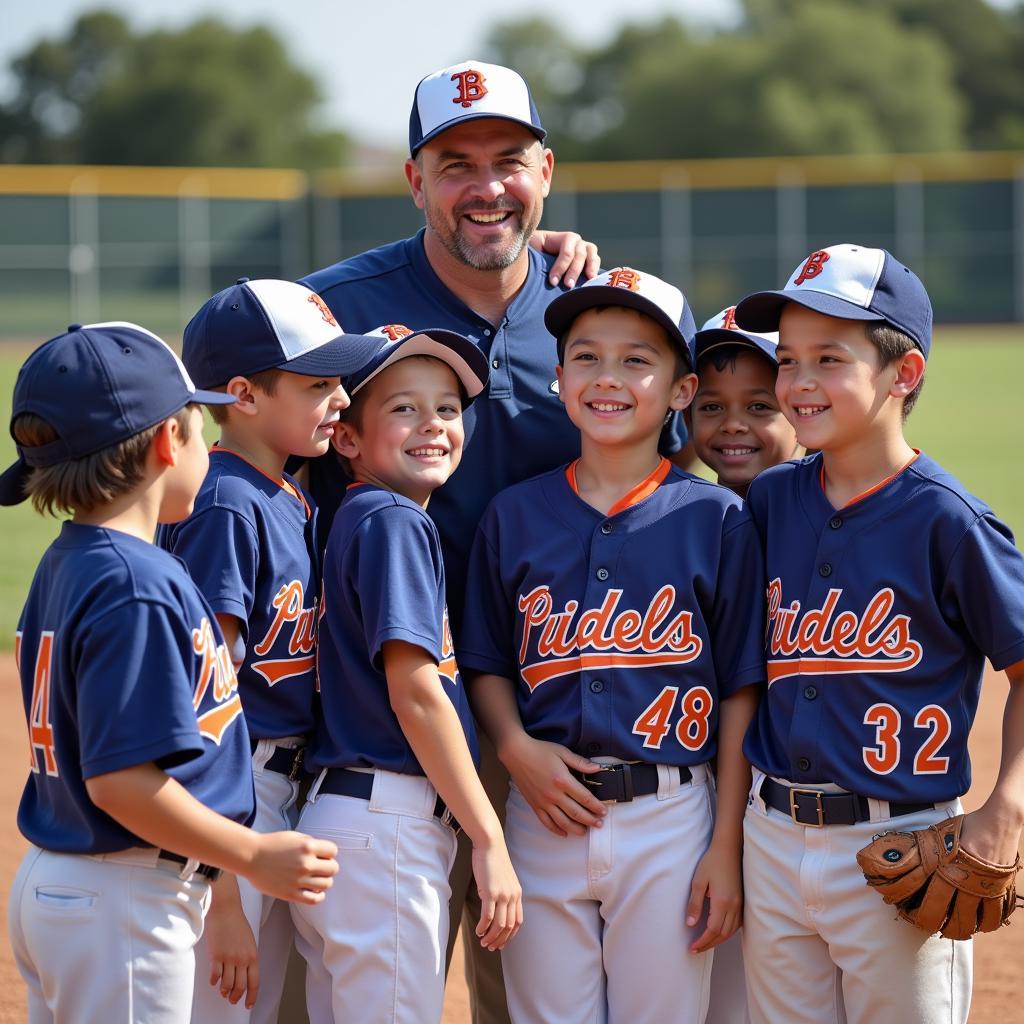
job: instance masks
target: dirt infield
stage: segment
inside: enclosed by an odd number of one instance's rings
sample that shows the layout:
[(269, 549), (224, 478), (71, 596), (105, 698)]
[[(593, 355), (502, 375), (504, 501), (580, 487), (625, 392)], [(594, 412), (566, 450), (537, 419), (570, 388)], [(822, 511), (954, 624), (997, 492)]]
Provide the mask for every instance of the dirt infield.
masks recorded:
[[(0, 654), (0, 815), (5, 826), (0, 827), (0, 912), (5, 923), (9, 887), (25, 844), (15, 826), (17, 805), (27, 768), (25, 729), (19, 689), (10, 653)], [(1013, 926), (976, 940), (974, 1004), (970, 1019), (973, 1024), (1006, 1024), (1017, 1016), (1021, 998), (1018, 993), (1020, 966), (1024, 959), (1024, 917)], [(1006, 688), (1005, 679), (990, 674), (984, 687), (979, 717), (970, 743), (976, 782), (966, 801), (969, 808), (977, 806), (988, 792), (996, 775), (1000, 745), (1000, 712)], [(13, 963), (7, 941), (0, 943), (0, 1024), (22, 1024), (26, 1020), (24, 986)], [(460, 1024), (469, 1020), (460, 960), (453, 965), (444, 1019), (445, 1024)]]

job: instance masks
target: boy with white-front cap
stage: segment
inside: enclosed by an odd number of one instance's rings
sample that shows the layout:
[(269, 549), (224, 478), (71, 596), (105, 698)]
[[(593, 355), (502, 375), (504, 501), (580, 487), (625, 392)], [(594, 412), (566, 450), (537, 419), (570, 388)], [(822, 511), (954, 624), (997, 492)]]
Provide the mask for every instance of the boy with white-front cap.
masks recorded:
[(312, 1023), (353, 1021), (438, 1022), (442, 1013), (448, 924), (449, 879), (460, 821), (473, 846), (472, 863), (482, 905), (475, 936), (489, 950), (501, 949), (515, 934), (522, 920), (519, 884), (510, 863), (498, 819), (477, 777), (475, 732), (452, 647), (445, 593), (445, 576), (437, 530), (425, 511), (431, 495), (458, 467), (463, 441), (462, 410), (487, 387), (487, 362), (473, 342), (451, 331), (413, 331), (392, 323), (373, 332), (376, 351), (363, 368), (343, 380), (353, 404), (344, 411), (332, 444), (349, 466), (353, 478), (332, 525), (326, 549), (317, 665), (322, 708), (305, 763), (316, 775), (298, 826), (314, 836), (336, 836), (347, 862), (335, 898), (316, 913), (295, 915), (299, 949), (307, 962), (307, 1006)]
[[(554, 300), (545, 319), (557, 342), (559, 396), (581, 436), (581, 458), (502, 492), (486, 511), (474, 544), (459, 658), (472, 680), (473, 707), (513, 779), (506, 814), (506, 838), (524, 889), (524, 930), (502, 955), (510, 1012), (515, 1022), (702, 1022), (707, 1008), (713, 947), (735, 931), (740, 919), (740, 826), (749, 774), (740, 751), (741, 736), (753, 711), (754, 685), (763, 678), (761, 556), (753, 525), (736, 495), (673, 467), (657, 450), (665, 417), (688, 406), (695, 389), (692, 316), (682, 292), (652, 275), (619, 267)], [(713, 818), (714, 783), (707, 763), (718, 751), (720, 811)]]

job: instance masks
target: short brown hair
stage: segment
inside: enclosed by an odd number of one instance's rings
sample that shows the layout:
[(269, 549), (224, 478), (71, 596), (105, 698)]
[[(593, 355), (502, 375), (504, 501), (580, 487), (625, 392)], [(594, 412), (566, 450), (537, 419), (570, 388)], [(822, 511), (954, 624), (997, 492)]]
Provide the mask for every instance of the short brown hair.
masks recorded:
[[(38, 513), (55, 515), (59, 513), (90, 512), (113, 501), (139, 484), (143, 477), (145, 461), (151, 443), (163, 421), (118, 443), (77, 459), (70, 459), (52, 466), (32, 468), (24, 489)], [(17, 443), (24, 447), (34, 447), (59, 440), (59, 434), (46, 420), (32, 413), (22, 413), (12, 422), (12, 432)], [(169, 418), (177, 421), (183, 442), (191, 437), (191, 403)]]
[[(908, 352), (920, 348), (911, 337), (885, 321), (873, 321), (865, 323), (865, 332), (869, 340), (879, 353), (880, 370), (886, 368)], [(902, 419), (906, 420), (916, 403), (924, 384), (924, 376), (911, 393), (904, 398), (902, 409)]]
[[(272, 396), (276, 393), (278, 384), (285, 371), (278, 368), (272, 368), (248, 375), (245, 377), (255, 389)], [(218, 425), (222, 425), (227, 422), (229, 405), (212, 405), (207, 407), (214, 422)], [(208, 390), (226, 392), (226, 384), (207, 389)]]

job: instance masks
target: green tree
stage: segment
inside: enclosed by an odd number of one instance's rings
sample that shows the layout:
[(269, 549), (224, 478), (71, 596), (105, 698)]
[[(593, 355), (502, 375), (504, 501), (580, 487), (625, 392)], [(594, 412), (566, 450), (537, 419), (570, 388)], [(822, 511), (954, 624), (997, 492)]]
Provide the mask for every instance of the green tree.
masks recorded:
[[(711, 34), (694, 34), (676, 19), (622, 29), (605, 47), (573, 54), (580, 73), (578, 88), (538, 103), (545, 122), (551, 121), (552, 141), (563, 159), (602, 159), (958, 150), (967, 143), (968, 103), (957, 81), (957, 63), (947, 41), (931, 27), (901, 17), (880, 0), (745, 0), (743, 18), (737, 27)], [(504, 44), (510, 26), (490, 38), (493, 56), (518, 66)], [(534, 25), (533, 36), (544, 39), (545, 31)], [(895, 0), (893, 8), (916, 0)]]
[(215, 19), (204, 19), (182, 29), (134, 33), (119, 14), (99, 10), (80, 17), (64, 38), (41, 41), (11, 63), (18, 87), (14, 99), (0, 111), (0, 156), (9, 162), (71, 162), (125, 164), (321, 167), (341, 162), (348, 144), (343, 134), (318, 128), (314, 117), (321, 98), (315, 79), (294, 65), (280, 41), (266, 28), (236, 30)]

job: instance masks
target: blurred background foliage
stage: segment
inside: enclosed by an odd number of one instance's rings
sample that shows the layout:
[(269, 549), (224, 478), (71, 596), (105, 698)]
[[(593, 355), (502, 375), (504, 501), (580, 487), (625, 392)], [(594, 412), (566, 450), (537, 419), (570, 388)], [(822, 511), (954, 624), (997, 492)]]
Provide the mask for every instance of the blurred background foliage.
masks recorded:
[[(540, 18), (509, 20), (494, 25), (483, 49), (485, 58), (515, 67), (527, 76), (561, 161), (937, 151), (1024, 148), (1024, 7), (996, 8), (981, 0), (744, 0), (736, 25), (713, 31), (695, 28), (674, 17), (645, 25), (625, 24), (604, 44), (583, 48), (553, 21)], [(210, 17), (178, 30), (134, 31), (121, 14), (100, 10), (81, 16), (66, 33), (39, 41), (12, 61), (16, 93), (0, 110), (0, 159), (6, 162), (328, 167), (349, 162), (355, 149), (343, 130), (328, 130), (319, 123), (320, 87), (267, 28), (236, 29)]]

